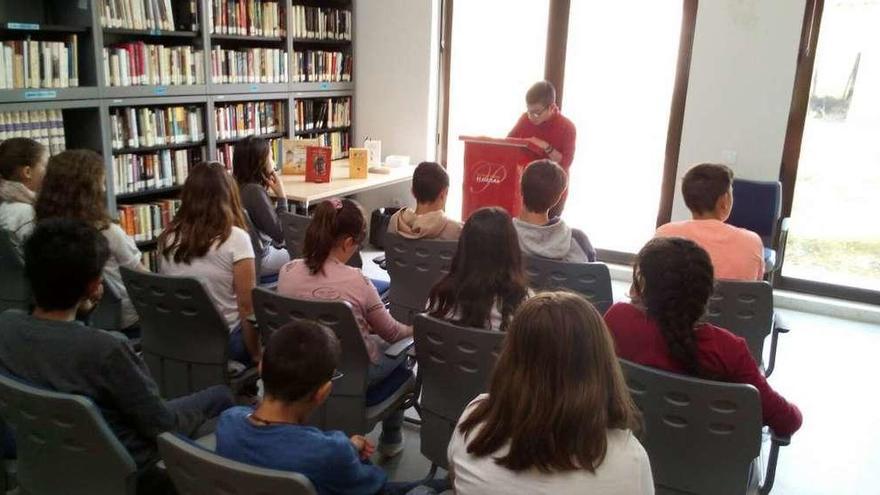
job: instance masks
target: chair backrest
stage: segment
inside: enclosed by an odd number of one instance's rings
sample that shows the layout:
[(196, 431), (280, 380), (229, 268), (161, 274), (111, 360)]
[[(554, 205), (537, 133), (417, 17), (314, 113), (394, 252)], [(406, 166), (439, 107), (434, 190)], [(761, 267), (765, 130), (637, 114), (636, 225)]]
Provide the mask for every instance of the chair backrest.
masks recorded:
[(344, 374), (340, 379), (334, 381), (331, 396), (325, 404), (312, 414), (311, 422), (325, 430), (341, 430), (351, 434), (364, 434), (367, 428), (365, 399), (368, 381), (368, 370), (370, 363), (365, 344), (350, 305), (343, 301), (324, 301), (290, 298), (262, 288), (254, 288), (253, 299), (256, 318), (261, 332), (265, 338), (280, 327), (296, 319), (305, 319), (320, 322), (333, 330), (340, 342), (342, 352), (338, 370)]
[(0, 312), (10, 309), (28, 310), (31, 303), (31, 293), (29, 284), (25, 275), (23, 259), (13, 234), (5, 229), (0, 229), (0, 281)]
[(292, 495), (315, 495), (316, 492), (311, 482), (301, 474), (258, 467), (224, 458), (172, 433), (166, 432), (158, 436), (158, 448), (177, 491), (182, 495), (273, 495), (277, 494)]
[(566, 289), (581, 294), (587, 299), (603, 314), (611, 306), (613, 299), (609, 268), (603, 263), (571, 263), (531, 256), (525, 256), (525, 269), (533, 288), (541, 290), (560, 289)]
[(4, 375), (0, 375), (0, 414), (13, 430), (17, 449), (17, 480), (22, 494), (33, 495), (67, 494), (76, 495), (102, 495), (135, 494), (136, 468), (135, 462), (107, 425), (94, 403), (85, 397), (43, 390)]
[(422, 425), (420, 429), (422, 453), (434, 464), (447, 468), (447, 447), (456, 424), (467, 404), (481, 393), (488, 391), (489, 381), (502, 345), (505, 333), (461, 326), (419, 313), (414, 320), (414, 338), (420, 378), (422, 382), (421, 409)]
[(100, 301), (93, 311), (89, 316), (89, 325), (93, 327), (108, 330), (120, 330), (123, 328), (122, 315), (122, 304), (120, 295), (105, 280), (103, 284), (104, 288), (104, 292)]
[(213, 304), (201, 283), (195, 278), (165, 276), (121, 267), (120, 271), (128, 293), (140, 319), (141, 343), (144, 359), (163, 396), (168, 399), (183, 396), (214, 385), (227, 384), (227, 371), (229, 330), (225, 321)]
[(417, 240), (407, 239), (397, 234), (386, 233), (384, 240), (387, 268), (391, 283), (389, 294), (390, 311), (397, 320), (407, 324), (412, 323), (414, 315), (424, 311), (431, 288), (449, 271), (457, 246), (457, 240)]
[(749, 281), (717, 280), (715, 290), (709, 301), (707, 312), (707, 320), (713, 324), (724, 328), (745, 339), (752, 355), (758, 364), (762, 363), (764, 341), (771, 332), (773, 323), (773, 288), (767, 281)]
[(643, 414), (643, 433), (640, 439), (649, 456), (655, 485), (660, 493), (673, 492), (699, 495), (730, 494), (746, 494), (752, 462), (760, 453), (762, 424), (761, 403), (757, 389), (750, 385), (709, 381), (666, 372), (620, 360), (632, 397)]
[(727, 222), (732, 225), (750, 230), (756, 233), (760, 236), (765, 247), (771, 248), (781, 214), (782, 198), (782, 187), (780, 181), (757, 181), (742, 179), (733, 179), (733, 207)]
[(292, 213), (282, 212), (278, 214), (282, 227), (286, 247), (291, 260), (295, 259), (302, 258), (303, 245), (305, 238), (306, 230), (311, 220), (309, 216), (304, 216)]

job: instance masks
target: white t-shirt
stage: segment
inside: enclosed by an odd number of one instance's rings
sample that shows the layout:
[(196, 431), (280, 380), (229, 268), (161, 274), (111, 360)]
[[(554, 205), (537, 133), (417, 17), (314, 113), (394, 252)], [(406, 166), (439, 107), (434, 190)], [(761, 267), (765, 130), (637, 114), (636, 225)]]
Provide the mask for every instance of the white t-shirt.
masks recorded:
[(101, 232), (109, 244), (110, 256), (103, 270), (104, 279), (112, 290), (121, 298), (122, 324), (124, 329), (137, 323), (138, 317), (135, 309), (127, 293), (121, 277), (120, 270), (122, 266), (133, 269), (141, 268), (141, 253), (137, 247), (135, 241), (123, 231), (119, 225), (111, 223), (109, 227)]
[(249, 234), (243, 229), (233, 226), (230, 236), (223, 242), (214, 246), (201, 258), (194, 259), (188, 264), (174, 262), (173, 258), (160, 257), (160, 272), (165, 275), (193, 277), (199, 280), (205, 288), (209, 296), (226, 321), (231, 332), (240, 325), (240, 318), (233, 280), (233, 266), (236, 262), (246, 259), (251, 259), (255, 257)]
[[(507, 445), (493, 455), (479, 458), (467, 453), (466, 439), (456, 426), (448, 448), (449, 463), (454, 475), (454, 487), (457, 495), (509, 495), (515, 493), (557, 495), (591, 494), (612, 495), (654, 495), (654, 488), (649, 459), (643, 447), (629, 430), (609, 430), (607, 451), (604, 460), (594, 473), (584, 470), (548, 474), (533, 470), (516, 473), (496, 463), (494, 459), (506, 454), (509, 448)], [(471, 413), (477, 402), (487, 398), (488, 394), (482, 394), (469, 404), (462, 415), (459, 424)], [(469, 438), (476, 433), (472, 429)]]

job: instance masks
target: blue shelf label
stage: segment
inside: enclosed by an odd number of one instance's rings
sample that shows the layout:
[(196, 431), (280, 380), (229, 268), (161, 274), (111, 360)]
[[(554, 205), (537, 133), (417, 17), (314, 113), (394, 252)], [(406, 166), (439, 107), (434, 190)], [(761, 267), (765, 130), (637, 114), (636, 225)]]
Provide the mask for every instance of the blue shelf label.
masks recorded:
[(39, 30), (41, 25), (33, 23), (7, 23), (7, 28), (14, 30)]
[(168, 87), (166, 86), (159, 86), (154, 89), (154, 94), (159, 95), (159, 96), (166, 95), (168, 91)]
[(251, 84), (249, 88), (249, 91), (252, 92), (258, 92), (259, 90), (259, 85), (257, 84)]
[(41, 90), (39, 91), (26, 91), (23, 97), (27, 100), (44, 99), (53, 99), (57, 97), (57, 92), (53, 90)]
[(149, 32), (150, 35), (157, 36), (161, 34), (161, 31), (158, 29), (151, 29)]
[(320, 89), (329, 89), (330, 86), (328, 82), (322, 82), (320, 85)]

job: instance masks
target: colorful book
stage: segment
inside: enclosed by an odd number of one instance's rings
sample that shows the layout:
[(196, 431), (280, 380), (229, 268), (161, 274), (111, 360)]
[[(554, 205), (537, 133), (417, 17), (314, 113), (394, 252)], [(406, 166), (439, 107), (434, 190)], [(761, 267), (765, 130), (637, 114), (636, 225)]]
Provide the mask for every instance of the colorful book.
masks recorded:
[(308, 146), (306, 149), (306, 182), (315, 182), (319, 183), (326, 182), (330, 182), (331, 178), (331, 161), (332, 151), (330, 147), (316, 146)]
[(368, 171), (369, 151), (365, 148), (349, 148), (349, 177), (353, 179), (366, 179), (368, 176)]

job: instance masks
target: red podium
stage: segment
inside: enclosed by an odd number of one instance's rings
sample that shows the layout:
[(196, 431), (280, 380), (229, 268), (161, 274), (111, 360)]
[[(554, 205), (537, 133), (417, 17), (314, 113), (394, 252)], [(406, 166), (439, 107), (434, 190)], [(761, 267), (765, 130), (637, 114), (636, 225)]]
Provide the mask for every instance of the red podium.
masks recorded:
[(465, 142), (464, 149), (464, 169), (462, 219), (464, 222), (477, 209), (488, 206), (496, 206), (504, 208), (513, 216), (517, 216), (521, 208), (521, 200), (520, 181), (523, 170), (527, 164), (543, 156), (543, 151), (526, 139), (508, 138), (498, 139), (494, 138), (461, 136), (460, 139)]

